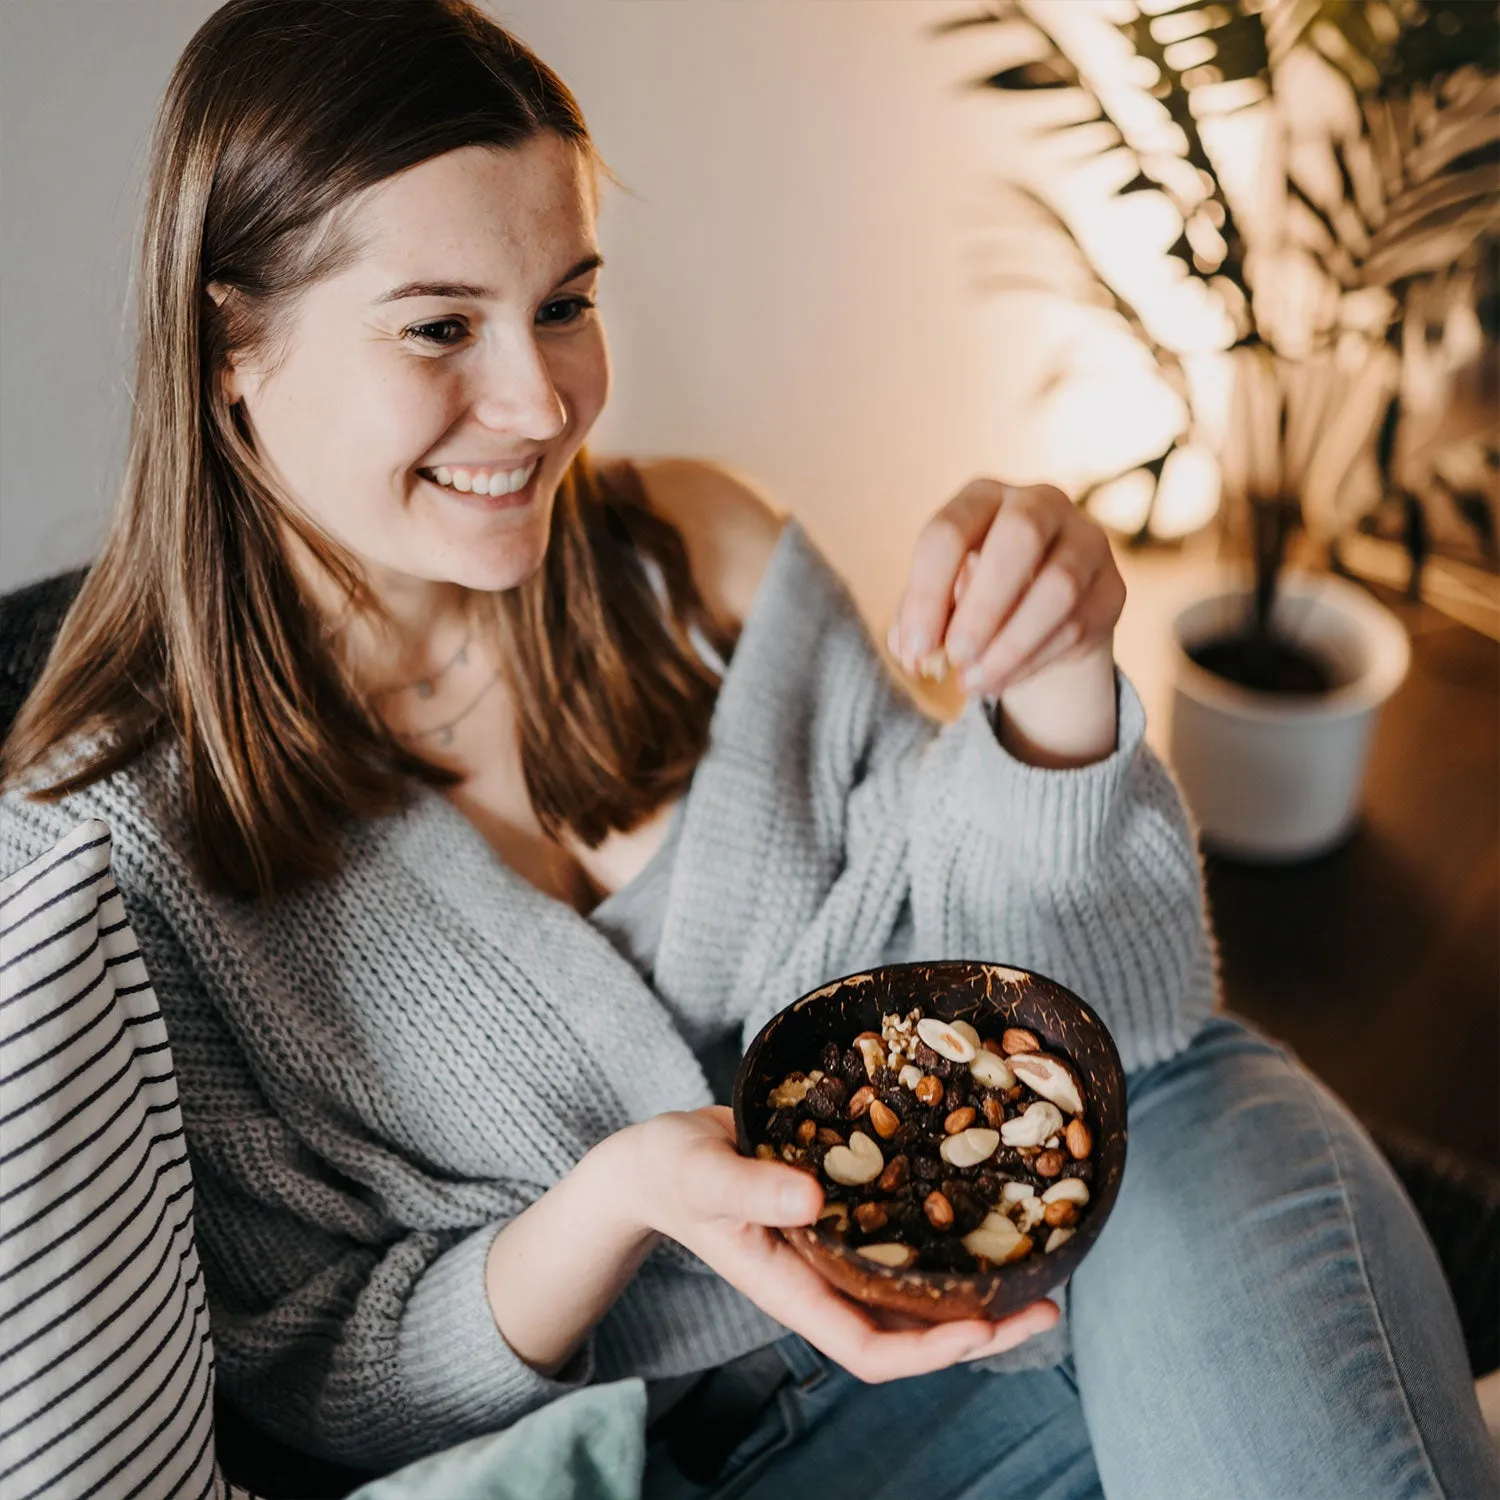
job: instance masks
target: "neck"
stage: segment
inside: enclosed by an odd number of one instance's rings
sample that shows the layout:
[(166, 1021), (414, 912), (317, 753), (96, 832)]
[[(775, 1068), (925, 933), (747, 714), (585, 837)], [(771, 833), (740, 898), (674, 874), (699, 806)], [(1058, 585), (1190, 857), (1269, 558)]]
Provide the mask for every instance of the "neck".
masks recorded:
[(373, 697), (435, 674), (447, 664), (471, 630), (471, 591), (456, 584), (414, 578), (379, 564), (362, 562), (364, 581), (377, 607), (373, 610), (354, 605), (301, 539), (290, 532), (285, 538), (295, 565), (317, 610), (338, 643), (338, 649), (360, 687)]

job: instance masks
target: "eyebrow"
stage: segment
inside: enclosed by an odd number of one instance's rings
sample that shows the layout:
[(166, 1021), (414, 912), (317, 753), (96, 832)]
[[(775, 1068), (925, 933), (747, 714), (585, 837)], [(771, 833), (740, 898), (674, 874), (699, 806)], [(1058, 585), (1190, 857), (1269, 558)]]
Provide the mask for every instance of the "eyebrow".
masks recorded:
[[(493, 299), (499, 294), (487, 287), (467, 283), (443, 281), (411, 281), (397, 286), (376, 299), (373, 306), (418, 297), (434, 297), (480, 299)], [(561, 286), (604, 264), (603, 256), (595, 252), (581, 260), (563, 275), (557, 284)]]

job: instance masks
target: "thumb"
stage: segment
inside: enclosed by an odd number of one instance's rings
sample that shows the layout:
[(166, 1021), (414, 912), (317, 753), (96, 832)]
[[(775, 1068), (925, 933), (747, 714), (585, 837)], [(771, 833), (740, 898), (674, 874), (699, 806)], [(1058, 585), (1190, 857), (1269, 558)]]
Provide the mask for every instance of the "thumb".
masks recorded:
[(683, 1194), (702, 1217), (718, 1217), (767, 1226), (791, 1226), (811, 1223), (823, 1206), (823, 1192), (811, 1174), (789, 1165), (744, 1157), (732, 1150), (696, 1153), (684, 1173)]

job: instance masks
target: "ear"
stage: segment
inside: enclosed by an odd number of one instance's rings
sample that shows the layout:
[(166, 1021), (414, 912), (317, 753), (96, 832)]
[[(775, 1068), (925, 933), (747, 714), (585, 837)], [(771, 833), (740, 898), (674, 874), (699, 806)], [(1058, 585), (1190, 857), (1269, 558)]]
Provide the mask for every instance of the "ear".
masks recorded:
[[(229, 405), (233, 406), (241, 400), (243, 395), (240, 385), (236, 357), (231, 354), (228, 358), (228, 365), (219, 375), (220, 386)], [(205, 285), (206, 292), (217, 308), (221, 306), (231, 290), (224, 284), (211, 281)]]

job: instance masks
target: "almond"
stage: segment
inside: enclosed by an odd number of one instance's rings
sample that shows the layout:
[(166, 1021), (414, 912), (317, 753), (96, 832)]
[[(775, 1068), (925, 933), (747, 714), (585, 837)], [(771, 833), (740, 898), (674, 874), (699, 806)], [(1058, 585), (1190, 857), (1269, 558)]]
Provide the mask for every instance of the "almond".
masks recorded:
[(819, 1126), (816, 1133), (816, 1139), (818, 1143), (828, 1147), (845, 1144), (843, 1138), (834, 1128), (826, 1126)]
[(798, 1124), (796, 1131), (796, 1137), (799, 1143), (804, 1146), (811, 1144), (815, 1138), (817, 1129), (816, 1121), (810, 1119), (805, 1119)]
[(908, 1158), (904, 1155), (898, 1155), (887, 1164), (877, 1181), (877, 1187), (882, 1191), (888, 1193), (897, 1192), (907, 1184), (909, 1173)]
[(867, 1084), (861, 1087), (852, 1095), (847, 1106), (849, 1117), (853, 1119), (861, 1118), (869, 1109), (876, 1096), (874, 1089)]
[(1022, 1028), (1011, 1027), (1005, 1030), (1002, 1037), (1002, 1049), (1008, 1057), (1023, 1053), (1034, 1053), (1040, 1051), (1040, 1042), (1033, 1032)]
[(1065, 1133), (1065, 1140), (1069, 1151), (1076, 1160), (1088, 1159), (1092, 1148), (1092, 1136), (1088, 1126), (1081, 1118), (1076, 1117), (1068, 1123)]
[(950, 1228), (954, 1221), (954, 1210), (948, 1198), (940, 1191), (935, 1191), (928, 1194), (923, 1205), (924, 1212), (930, 1224), (936, 1229), (943, 1230)]
[(990, 1127), (998, 1129), (1004, 1122), (1005, 1118), (1004, 1107), (1000, 1100), (992, 1095), (986, 1095), (982, 1102), (982, 1109), (986, 1122)]
[(1044, 1245), (1044, 1253), (1051, 1253), (1057, 1249), (1075, 1234), (1076, 1230), (1070, 1227), (1059, 1226), (1052, 1229)]
[(870, 1123), (881, 1138), (889, 1139), (900, 1127), (900, 1117), (878, 1097), (871, 1104), (869, 1110)]
[(944, 1130), (947, 1135), (955, 1135), (972, 1125), (976, 1117), (976, 1112), (973, 1107), (966, 1106), (954, 1110), (947, 1115), (944, 1121)]

